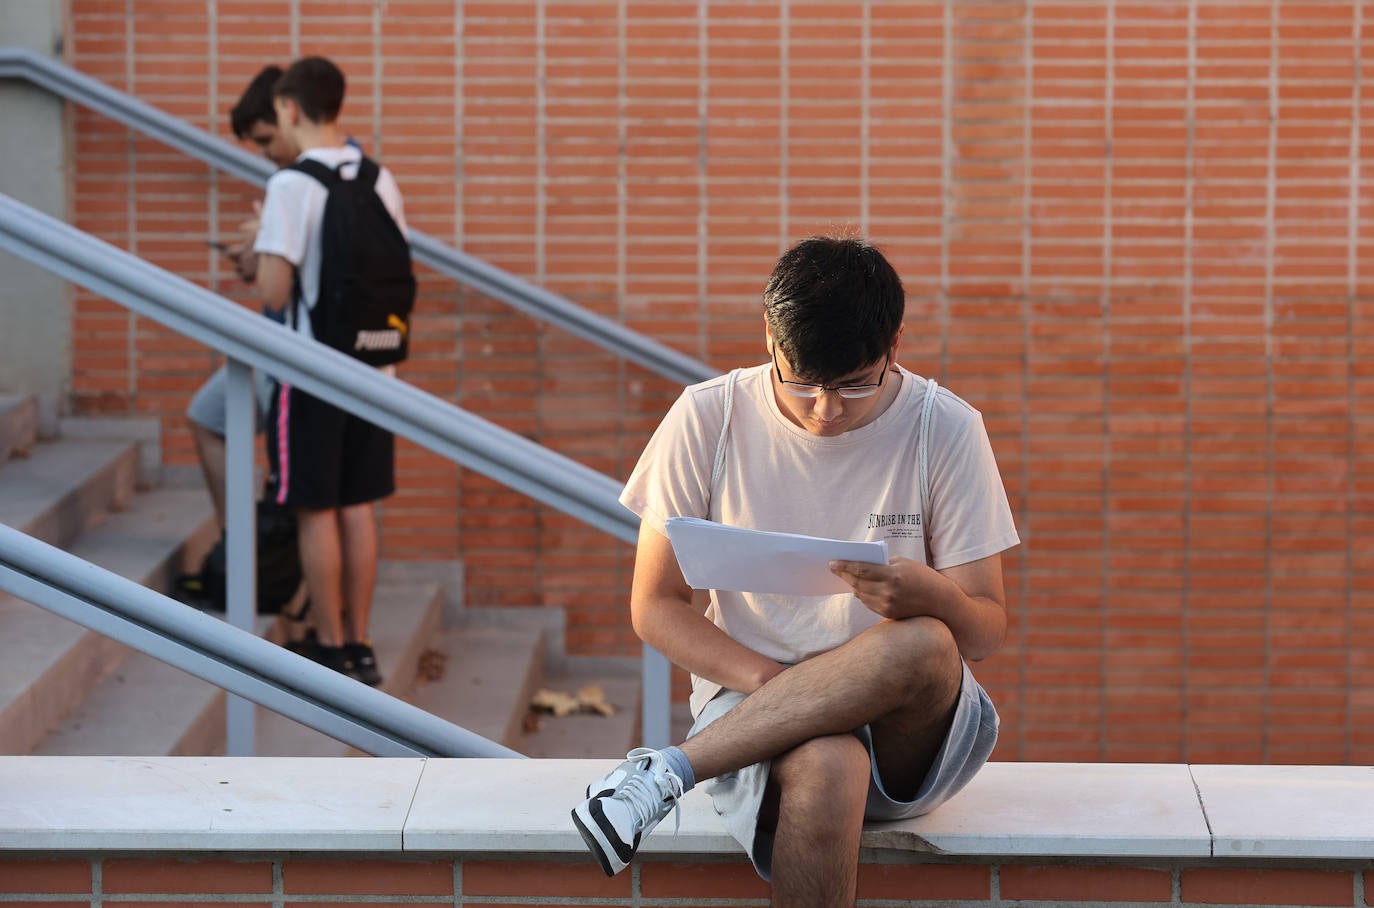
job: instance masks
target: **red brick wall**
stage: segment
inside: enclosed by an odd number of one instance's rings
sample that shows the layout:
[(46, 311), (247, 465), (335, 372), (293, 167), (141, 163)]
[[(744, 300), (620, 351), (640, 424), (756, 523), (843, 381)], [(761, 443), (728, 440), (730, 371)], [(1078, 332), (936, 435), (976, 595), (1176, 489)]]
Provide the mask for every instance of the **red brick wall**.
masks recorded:
[[(1374, 6), (1348, 2), (922, 2), (467, 2), (463, 0), (71, 0), (70, 61), (83, 71), (221, 134), (235, 96), (261, 64), (311, 52), (333, 56), (351, 76), (343, 124), (398, 173), (413, 225), (723, 369), (762, 356), (757, 292), (781, 248), (814, 231), (861, 230), (886, 248), (905, 277), (910, 297), (904, 364), (938, 378), (984, 411), (1026, 543), (1006, 559), (1012, 628), (1006, 650), (979, 668), (1006, 718), (999, 759), (1374, 763), (1374, 548), (1374, 491), (1371, 341), (1374, 217), (1360, 191), (1369, 183), (1364, 48), (1374, 33)], [(427, 273), (407, 380), (620, 478), (674, 394), (670, 384)], [(625, 606), (629, 558), (624, 546), (410, 446), (402, 458), (401, 492), (385, 508), (387, 557), (464, 558), (470, 603), (567, 606), (571, 649), (590, 654), (634, 652)], [(201, 240), (245, 217), (256, 192), (83, 111), (75, 116), (74, 222), (212, 288), (252, 302)], [(75, 397), (80, 409), (162, 415), (169, 461), (192, 460), (180, 413), (214, 357), (83, 293), (75, 310)]]
[[(452, 905), (480, 904), (525, 905), (545, 904), (642, 906), (698, 904), (697, 899), (723, 906), (759, 905), (769, 891), (746, 861), (714, 863), (642, 861), (610, 880), (586, 857), (571, 863), (546, 860), (493, 860), (481, 858), (395, 860), (388, 857), (343, 861), (328, 856), (256, 857), (206, 859), (192, 854), (161, 857), (67, 857), (0, 860), (0, 898), (7, 904), (42, 905), (361, 904), (372, 905), (421, 904)], [(1188, 906), (1219, 905), (1334, 906), (1338, 908), (1367, 908), (1374, 872), (1315, 863), (1300, 867), (1167, 866), (1158, 860), (1147, 865), (924, 863), (864, 864), (859, 867), (858, 905), (986, 905), (995, 908), (1039, 900), (1058, 905), (1134, 902)], [(463, 897), (482, 897), (481, 903), (466, 902)], [(330, 896), (350, 901), (327, 903)]]

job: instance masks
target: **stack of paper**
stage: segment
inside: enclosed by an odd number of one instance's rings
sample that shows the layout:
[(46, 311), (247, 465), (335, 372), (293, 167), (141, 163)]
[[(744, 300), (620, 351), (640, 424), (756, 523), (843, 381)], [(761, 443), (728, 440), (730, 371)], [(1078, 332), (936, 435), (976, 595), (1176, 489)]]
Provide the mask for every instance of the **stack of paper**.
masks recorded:
[(834, 559), (884, 564), (889, 562), (887, 541), (856, 542), (785, 533), (759, 531), (730, 526), (698, 518), (678, 517), (666, 520), (666, 529), (685, 579), (695, 589), (711, 589), (742, 592), (819, 596), (853, 592), (848, 584), (829, 570), (828, 563)]

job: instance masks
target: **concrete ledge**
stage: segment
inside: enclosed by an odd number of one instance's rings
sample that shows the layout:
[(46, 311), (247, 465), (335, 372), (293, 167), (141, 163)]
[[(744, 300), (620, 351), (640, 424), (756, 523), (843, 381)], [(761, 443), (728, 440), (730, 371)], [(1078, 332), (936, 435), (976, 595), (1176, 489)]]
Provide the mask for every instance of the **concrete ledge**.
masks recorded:
[(47, 757), (19, 756), (0, 758), (0, 849), (159, 851), (349, 850), (354, 851), (401, 851), (403, 846), (402, 831), (425, 761), (417, 759), (136, 757)]
[[(278, 851), (584, 855), (584, 847), (568, 818), (585, 784), (610, 765), (601, 760), (407, 760), (399, 759), (0, 757), (0, 851)], [(869, 850), (967, 858), (1152, 859), (1254, 859), (1362, 860), (1374, 854), (1374, 768), (992, 763), (958, 797), (925, 818), (868, 827), (863, 844)], [(680, 832), (674, 837), (672, 816), (647, 841), (642, 852), (701, 859), (742, 857), (740, 847), (724, 832), (705, 795), (697, 790), (683, 800)]]
[(1374, 766), (1277, 766), (1201, 765), (1191, 767), (1213, 835), (1213, 852), (1217, 857), (1264, 858), (1374, 859)]

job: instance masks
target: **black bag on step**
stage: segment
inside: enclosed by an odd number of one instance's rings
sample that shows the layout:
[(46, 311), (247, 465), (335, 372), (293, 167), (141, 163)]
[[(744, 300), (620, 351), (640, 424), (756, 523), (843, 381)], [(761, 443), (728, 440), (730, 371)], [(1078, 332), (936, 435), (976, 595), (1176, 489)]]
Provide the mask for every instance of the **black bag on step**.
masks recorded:
[[(298, 550), (296, 519), (292, 511), (269, 500), (259, 500), (257, 504), (256, 528), (257, 532), (257, 614), (278, 614), (296, 592), (302, 580), (302, 570)], [(213, 610), (225, 611), (227, 603), (227, 557), (225, 536), (221, 535), (206, 556), (199, 573), (182, 577), (181, 588), (184, 595)]]

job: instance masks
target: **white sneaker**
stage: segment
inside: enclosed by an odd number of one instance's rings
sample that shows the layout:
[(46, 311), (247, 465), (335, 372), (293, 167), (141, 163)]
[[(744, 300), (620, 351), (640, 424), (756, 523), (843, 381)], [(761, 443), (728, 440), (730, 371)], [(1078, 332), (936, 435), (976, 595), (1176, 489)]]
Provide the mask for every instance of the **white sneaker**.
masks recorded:
[[(660, 752), (649, 748), (637, 748), (629, 753), (625, 762), (587, 787), (587, 798), (571, 812), (575, 825), (607, 876), (613, 876), (627, 866), (635, 855), (643, 836), (647, 836), (669, 812), (676, 810), (683, 793), (683, 781), (668, 767)], [(680, 827), (680, 813), (676, 819)]]

